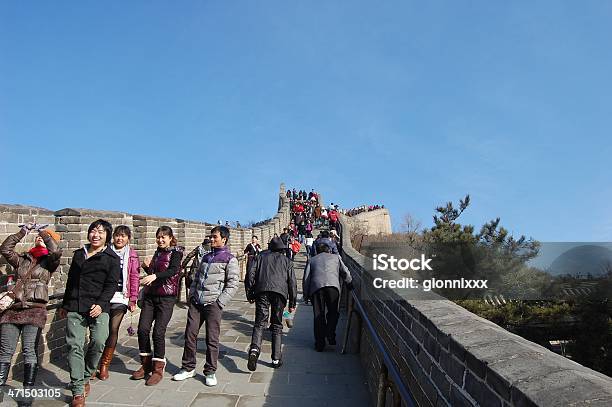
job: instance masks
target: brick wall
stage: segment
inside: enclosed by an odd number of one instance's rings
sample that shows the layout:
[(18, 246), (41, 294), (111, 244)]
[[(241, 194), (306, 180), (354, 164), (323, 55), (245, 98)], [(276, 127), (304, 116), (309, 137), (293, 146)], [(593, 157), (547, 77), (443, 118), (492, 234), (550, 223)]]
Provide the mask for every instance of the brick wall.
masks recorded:
[[(356, 292), (377, 334), (385, 345), (395, 368), (399, 371), (404, 385), (409, 389), (418, 406), (544, 406), (587, 405), (612, 406), (612, 378), (587, 368), (507, 331), (493, 323), (477, 316), (443, 298), (430, 295), (421, 299), (413, 293), (388, 289), (381, 290), (372, 288), (372, 277), (363, 267), (369, 260), (350, 247), (350, 238), (345, 238), (343, 258), (355, 279)], [(361, 324), (361, 359), (374, 400), (377, 394), (378, 376), (382, 363), (382, 356), (365, 325)], [(343, 236), (350, 236), (350, 226), (343, 222)]]

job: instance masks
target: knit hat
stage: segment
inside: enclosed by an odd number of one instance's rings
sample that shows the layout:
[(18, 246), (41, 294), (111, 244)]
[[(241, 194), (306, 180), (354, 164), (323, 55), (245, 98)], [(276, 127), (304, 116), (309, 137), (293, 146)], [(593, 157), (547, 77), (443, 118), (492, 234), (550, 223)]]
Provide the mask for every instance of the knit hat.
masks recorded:
[(56, 243), (60, 241), (61, 239), (61, 235), (58, 233), (52, 230), (45, 229), (41, 229), (40, 231), (39, 229), (39, 233), (44, 231), (45, 232), (49, 234), (49, 235)]

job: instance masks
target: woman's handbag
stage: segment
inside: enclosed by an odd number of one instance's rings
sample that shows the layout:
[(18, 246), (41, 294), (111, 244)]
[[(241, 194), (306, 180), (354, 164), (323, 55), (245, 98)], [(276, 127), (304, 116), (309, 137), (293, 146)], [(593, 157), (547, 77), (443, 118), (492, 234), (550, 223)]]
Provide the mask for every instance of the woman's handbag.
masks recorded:
[(0, 313), (4, 312), (5, 311), (11, 307), (15, 302), (14, 294), (11, 290), (6, 292), (0, 293)]
[[(15, 293), (18, 289), (22, 289), (24, 285), (23, 280), (17, 277), (17, 282), (8, 290), (6, 292), (0, 293), (0, 313), (2, 313), (8, 309), (16, 302), (15, 297)], [(24, 279), (29, 280), (32, 272), (37, 263), (31, 263), (28, 271)]]

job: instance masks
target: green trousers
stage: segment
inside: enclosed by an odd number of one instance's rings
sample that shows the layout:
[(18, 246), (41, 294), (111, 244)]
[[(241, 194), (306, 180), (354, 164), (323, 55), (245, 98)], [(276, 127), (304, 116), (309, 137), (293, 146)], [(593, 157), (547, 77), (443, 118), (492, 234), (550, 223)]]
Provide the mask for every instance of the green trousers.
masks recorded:
[[(99, 360), (104, 349), (105, 343), (109, 333), (109, 314), (104, 312), (96, 318), (89, 317), (87, 314), (83, 314), (76, 312), (68, 312), (67, 317), (66, 338), (66, 342), (68, 346), (68, 362), (70, 370), (71, 385), (73, 395), (84, 394), (84, 386), (95, 372), (98, 366)], [(89, 345), (85, 353), (85, 340), (88, 328), (89, 330)]]

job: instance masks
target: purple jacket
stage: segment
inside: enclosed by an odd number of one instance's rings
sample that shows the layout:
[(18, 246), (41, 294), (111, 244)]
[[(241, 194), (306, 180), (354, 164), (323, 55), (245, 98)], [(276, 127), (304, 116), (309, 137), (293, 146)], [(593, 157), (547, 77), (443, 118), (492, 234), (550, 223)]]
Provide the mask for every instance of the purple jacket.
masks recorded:
[(222, 308), (227, 305), (238, 289), (239, 279), (239, 268), (237, 259), (231, 253), (228, 247), (225, 246), (221, 248), (215, 248), (204, 256), (196, 273), (190, 289), (190, 297), (194, 299), (198, 304), (205, 305), (212, 303), (216, 301)]
[(139, 256), (135, 250), (131, 246), (130, 248), (128, 268), (128, 274), (127, 295), (130, 302), (136, 303), (138, 298), (139, 290), (140, 264)]

